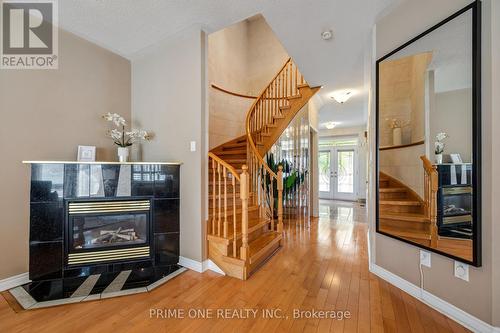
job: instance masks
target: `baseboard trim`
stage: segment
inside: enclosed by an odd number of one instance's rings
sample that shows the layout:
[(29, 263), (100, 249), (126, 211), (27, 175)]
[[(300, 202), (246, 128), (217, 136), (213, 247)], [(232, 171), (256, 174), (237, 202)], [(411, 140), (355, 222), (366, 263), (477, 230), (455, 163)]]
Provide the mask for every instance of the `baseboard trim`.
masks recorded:
[(437, 311), (454, 320), (470, 330), (474, 332), (487, 333), (500, 333), (500, 327), (495, 327), (468, 313), (440, 298), (398, 276), (379, 266), (371, 262), (368, 269), (374, 274), (421, 301)]
[(1, 280), (0, 281), (0, 292), (3, 291), (11, 289), (16, 287), (30, 282), (29, 277), (29, 273), (28, 272), (17, 275)]
[(226, 274), (214, 263), (210, 260), (208, 259), (202, 262), (197, 261), (192, 259), (180, 256), (179, 259), (179, 265), (200, 273), (201, 273), (207, 270), (210, 270), (216, 273), (224, 275)]

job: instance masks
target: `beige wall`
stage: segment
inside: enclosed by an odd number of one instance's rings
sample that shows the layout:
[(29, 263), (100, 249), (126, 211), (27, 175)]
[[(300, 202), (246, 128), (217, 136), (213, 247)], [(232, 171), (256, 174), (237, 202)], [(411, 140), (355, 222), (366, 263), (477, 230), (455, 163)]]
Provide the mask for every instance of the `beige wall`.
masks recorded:
[(2, 118), (0, 125), (0, 154), (2, 162), (0, 176), (0, 210), (2, 214), (0, 221), (0, 252), (4, 255), (0, 267), (0, 279), (23, 273), (28, 271), (29, 197), (30, 166), (20, 164), (24, 160), (76, 160), (77, 145), (93, 145), (98, 147), (97, 160), (116, 160), (116, 151), (110, 139), (105, 137), (106, 123), (101, 119), (101, 115), (107, 112), (116, 112), (130, 120), (130, 65), (129, 61), (65, 31), (59, 31), (59, 70), (0, 70), (0, 114)]
[[(482, 244), (483, 266), (479, 268), (470, 267), (470, 282), (465, 282), (453, 276), (453, 260), (432, 253), (432, 268), (424, 268), (425, 289), (435, 295), (488, 323), (492, 323), (494, 318), (497, 325), (500, 319), (498, 314), (492, 315), (492, 291), (496, 292), (496, 302), (498, 311), (498, 282), (492, 288), (492, 244), (498, 244), (500, 240), (498, 234), (492, 237), (493, 217), (499, 217), (498, 207), (493, 208), (493, 202), (498, 201), (498, 176), (491, 171), (499, 168), (498, 149), (493, 150), (493, 130), (500, 131), (498, 120), (493, 124), (491, 82), (488, 78), (491, 71), (491, 50), (488, 51), (492, 37), (483, 39), (483, 125), (482, 138), (483, 144), (482, 223)], [(380, 57), (471, 2), (468, 0), (443, 0), (438, 2), (433, 0), (407, 1), (377, 23), (377, 50), (376, 58)], [(376, 234), (375, 239), (375, 263), (380, 266), (418, 286), (419, 284), (419, 248)], [(484, 0), (483, 31), (489, 29), (491, 11), (486, 10), (492, 0)], [(375, 221), (372, 202), (370, 213), (373, 233)], [(496, 182), (495, 186), (492, 185), (492, 180)], [(495, 258), (498, 264), (498, 254)], [(495, 237), (496, 242), (491, 238)], [(498, 281), (498, 271), (496, 276)]]
[[(209, 35), (208, 40), (208, 75), (209, 83), (240, 94), (252, 94), (247, 78), (248, 68), (248, 24), (246, 20)], [(209, 145), (210, 149), (244, 134), (245, 130), (244, 126), (246, 113), (255, 100), (230, 95), (210, 87), (209, 94)]]
[[(286, 52), (262, 16), (259, 15), (208, 35), (208, 79), (210, 83), (235, 93), (258, 96), (284, 63), (288, 56)], [(209, 145), (210, 149), (244, 134), (246, 114), (254, 100), (235, 96), (210, 88), (209, 93)]]
[(425, 145), (418, 145), (399, 149), (381, 150), (379, 153), (379, 167), (381, 171), (394, 178), (400, 181), (410, 188), (423, 198), (423, 183), (424, 171), (420, 157), (421, 156), (425, 155)]
[[(205, 99), (206, 83), (205, 79), (206, 59), (206, 35), (198, 28), (192, 28), (181, 32), (174, 37), (138, 54), (132, 61), (132, 110), (133, 120), (136, 125), (153, 130), (155, 136), (153, 141), (143, 145), (140, 154), (144, 160), (177, 161), (182, 162), (181, 170), (180, 245), (180, 256), (199, 261), (203, 260), (204, 229), (205, 195), (206, 152), (205, 111)], [(196, 141), (197, 151), (190, 152), (190, 141)]]
[(392, 60), (386, 60), (380, 63), (380, 111), (379, 122), (380, 130), (379, 138), (381, 147), (393, 145), (393, 130), (389, 126), (389, 119), (397, 119), (403, 122), (407, 122), (407, 126), (402, 127), (402, 144), (407, 144), (420, 141), (424, 139), (424, 111), (425, 89), (425, 72), (428, 65), (431, 60), (432, 54), (428, 52)]
[[(491, 57), (483, 63), (485, 73), (487, 73), (485, 79), (486, 83), (483, 92), (484, 99), (483, 100), (484, 109), (490, 110), (483, 122), (483, 126), (487, 124), (489, 134), (491, 138), (486, 146), (488, 150), (483, 153), (484, 158), (492, 164), (487, 175), (491, 177), (485, 180), (491, 184), (491, 196), (482, 195), (491, 211), (484, 216), (494, 221), (492, 229), (486, 230), (491, 232), (492, 238), (492, 268), (493, 272), (492, 279), (493, 283), (492, 288), (493, 305), (492, 303), (493, 324), (497, 327), (500, 327), (500, 223), (498, 223), (498, 217), (500, 217), (500, 206), (497, 199), (500, 198), (500, 175), (497, 171), (500, 167), (500, 149), (497, 148), (500, 141), (500, 115), (498, 111), (500, 108), (500, 95), (496, 92), (500, 91), (500, 19), (500, 3), (497, 1), (487, 1), (483, 10), (483, 18), (487, 28), (491, 26), (491, 30), (485, 28), (483, 32), (483, 38), (491, 41), (488, 47), (483, 48), (483, 52), (491, 54)], [(491, 110), (497, 110), (493, 113)], [(490, 155), (491, 159), (486, 156)]]
[(461, 157), (464, 162), (471, 162), (472, 144), (472, 99), (471, 101), (472, 93), (471, 89), (457, 90), (439, 93), (435, 94), (435, 107), (429, 115), (430, 121), (430, 139), (429, 146), (431, 147), (430, 151), (431, 160), (435, 156), (433, 144), (437, 133), (444, 132), (448, 134), (449, 138), (445, 139), (446, 146), (444, 154), (456, 153), (460, 153)]

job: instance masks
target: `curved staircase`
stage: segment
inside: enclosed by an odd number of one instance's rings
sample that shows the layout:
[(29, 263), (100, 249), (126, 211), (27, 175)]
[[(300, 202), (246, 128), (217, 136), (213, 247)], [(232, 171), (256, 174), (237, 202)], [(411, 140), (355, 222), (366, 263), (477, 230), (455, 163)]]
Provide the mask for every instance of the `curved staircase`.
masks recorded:
[(299, 111), (321, 87), (310, 88), (291, 59), (289, 59), (256, 99), (247, 114), (245, 126), (246, 134), (216, 147), (209, 152), (209, 219), (207, 223), (208, 258), (228, 275), (245, 280), (268, 260), (281, 247), (283, 226), (282, 217), (283, 201), (282, 203), (283, 175), (281, 168), (276, 173), (266, 164), (263, 157), (281, 135)]
[(438, 234), (436, 221), (437, 217), (437, 198), (438, 174), (435, 166), (428, 160), (426, 156), (421, 156), (424, 172), (424, 198), (422, 198), (409, 187), (400, 181), (382, 172), (379, 173), (379, 230), (384, 233), (391, 235), (400, 237), (425, 246), (434, 248), (438, 248)]
[(426, 246), (430, 246), (431, 238), (431, 222), (426, 213), (424, 201), (412, 190), (406, 185), (384, 173), (380, 172), (379, 179), (379, 225), (380, 231), (408, 239), (412, 241)]

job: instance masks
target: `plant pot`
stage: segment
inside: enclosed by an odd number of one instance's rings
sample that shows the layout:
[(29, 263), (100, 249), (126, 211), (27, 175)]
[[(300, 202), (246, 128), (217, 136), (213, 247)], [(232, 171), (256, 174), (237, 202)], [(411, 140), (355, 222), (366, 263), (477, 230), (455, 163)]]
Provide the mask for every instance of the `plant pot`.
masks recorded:
[(126, 162), (128, 161), (129, 153), (129, 148), (127, 147), (118, 147), (117, 152), (119, 160), (119, 162)]
[(402, 129), (400, 128), (394, 128), (393, 131), (393, 145), (396, 146), (401, 145), (402, 143)]
[(443, 154), (437, 154), (435, 155), (436, 163), (437, 164), (442, 164), (443, 162)]

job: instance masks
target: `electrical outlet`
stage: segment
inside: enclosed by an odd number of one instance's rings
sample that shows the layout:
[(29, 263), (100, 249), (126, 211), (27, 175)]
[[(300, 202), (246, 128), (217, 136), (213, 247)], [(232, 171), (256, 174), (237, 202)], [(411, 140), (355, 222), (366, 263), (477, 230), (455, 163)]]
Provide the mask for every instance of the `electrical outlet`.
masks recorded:
[(454, 262), (454, 276), (468, 282), (469, 280), (469, 265), (461, 262), (455, 261)]
[(196, 141), (191, 141), (190, 144), (190, 150), (191, 152), (195, 152), (196, 150)]
[(420, 251), (420, 265), (422, 265), (430, 268), (431, 266), (431, 253), (427, 251), (421, 250)]

